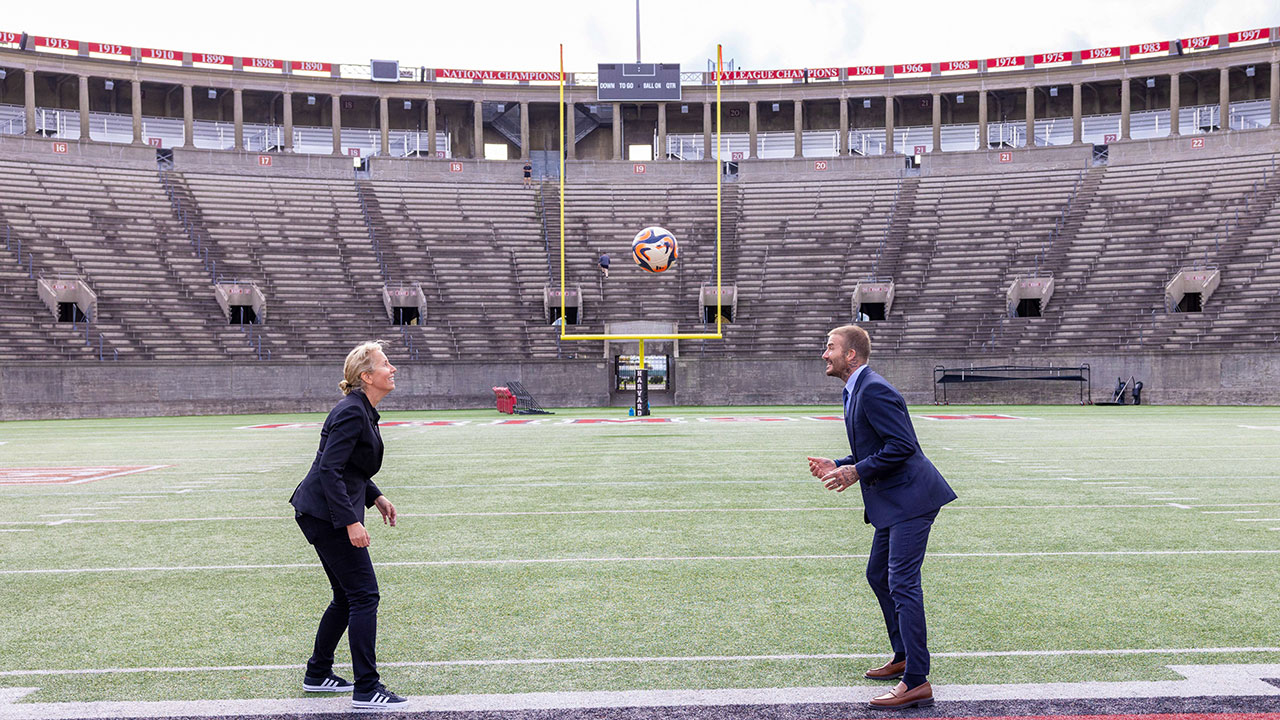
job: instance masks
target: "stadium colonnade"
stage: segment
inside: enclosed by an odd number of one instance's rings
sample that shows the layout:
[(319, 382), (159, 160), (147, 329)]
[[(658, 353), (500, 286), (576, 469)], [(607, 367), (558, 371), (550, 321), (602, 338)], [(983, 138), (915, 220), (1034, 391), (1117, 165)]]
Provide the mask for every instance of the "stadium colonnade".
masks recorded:
[[(558, 342), (547, 312), (559, 231), (554, 186), (519, 187), (524, 160), (555, 174), (557, 75), (417, 70), (398, 84), (378, 83), (330, 63), (284, 64), (255, 72), (242, 59), (173, 53), (167, 62), (147, 62), (148, 50), (81, 42), (53, 48), (41, 37), (0, 51), (0, 228), (3, 233), (0, 398), (3, 418), (325, 409), (344, 348), (367, 336), (389, 336), (402, 359), (400, 408), (486, 405), (492, 385), (519, 378), (549, 405), (627, 404), (613, 386), (612, 345)], [(852, 319), (859, 285), (892, 283), (887, 317), (870, 323), (880, 368), (915, 401), (932, 400), (932, 368), (939, 364), (1089, 364), (1103, 396), (1117, 374), (1143, 378), (1153, 403), (1275, 403), (1280, 333), (1280, 183), (1276, 171), (1280, 70), (1276, 27), (1260, 32), (1015, 58), (817, 71), (735, 72), (722, 88), (725, 168), (724, 278), (737, 292), (736, 314), (723, 341), (687, 341), (657, 349), (676, 356), (672, 392), (654, 400), (708, 405), (830, 401), (816, 358), (824, 329)], [(685, 330), (703, 327), (700, 291), (714, 279), (715, 189), (711, 73), (686, 73), (680, 102), (598, 104), (590, 73), (573, 73), (568, 92), (566, 277), (582, 296), (587, 330), (633, 320), (673, 321)], [(687, 255), (666, 277), (598, 279), (595, 256), (622, 248), (634, 229), (657, 220), (680, 228)], [(1017, 317), (1011, 292), (1027, 279), (1052, 282), (1039, 317)], [(255, 292), (259, 322), (229, 324), (225, 292)], [(58, 291), (89, 290), (86, 318), (54, 319)], [(420, 299), (420, 320), (393, 326), (391, 295), (407, 287)], [(1031, 386), (1012, 386), (997, 394), (970, 393), (966, 399), (1072, 399)], [(1182, 286), (1203, 279), (1202, 307), (1181, 307)]]

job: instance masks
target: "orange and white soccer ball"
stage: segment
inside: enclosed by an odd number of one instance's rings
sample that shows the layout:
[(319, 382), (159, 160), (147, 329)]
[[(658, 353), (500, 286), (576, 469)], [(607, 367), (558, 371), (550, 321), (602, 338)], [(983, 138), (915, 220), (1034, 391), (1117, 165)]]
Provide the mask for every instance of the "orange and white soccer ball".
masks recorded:
[(676, 237), (664, 228), (657, 226), (649, 226), (638, 232), (633, 241), (632, 252), (633, 259), (642, 270), (653, 273), (660, 273), (666, 271), (675, 261), (678, 257), (678, 246)]

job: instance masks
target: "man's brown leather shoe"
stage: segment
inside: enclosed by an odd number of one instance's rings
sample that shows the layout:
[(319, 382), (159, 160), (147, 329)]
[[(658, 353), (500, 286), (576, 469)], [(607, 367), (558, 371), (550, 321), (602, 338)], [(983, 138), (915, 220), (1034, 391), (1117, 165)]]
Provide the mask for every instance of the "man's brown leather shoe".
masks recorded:
[(928, 707), (934, 705), (934, 700), (931, 685), (927, 682), (908, 691), (905, 682), (900, 682), (893, 690), (888, 693), (872, 699), (868, 704), (872, 709), (883, 710), (891, 710), (918, 707)]
[(893, 662), (892, 660), (881, 667), (869, 670), (864, 675), (865, 678), (875, 680), (891, 680), (901, 678), (905, 669), (905, 661), (899, 662)]

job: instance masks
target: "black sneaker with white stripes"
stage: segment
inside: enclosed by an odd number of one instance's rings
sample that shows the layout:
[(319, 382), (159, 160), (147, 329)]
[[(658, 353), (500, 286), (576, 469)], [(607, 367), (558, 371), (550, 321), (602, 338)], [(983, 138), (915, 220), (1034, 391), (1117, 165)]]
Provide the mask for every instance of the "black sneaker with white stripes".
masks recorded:
[(373, 691), (367, 693), (358, 691), (353, 693), (352, 702), (353, 709), (399, 710), (408, 708), (408, 699), (397, 695), (389, 690), (382, 684), (378, 684)]
[(337, 693), (353, 691), (355, 685), (335, 674), (331, 671), (327, 677), (319, 678), (321, 677), (304, 676), (303, 685), (304, 692), (330, 692)]

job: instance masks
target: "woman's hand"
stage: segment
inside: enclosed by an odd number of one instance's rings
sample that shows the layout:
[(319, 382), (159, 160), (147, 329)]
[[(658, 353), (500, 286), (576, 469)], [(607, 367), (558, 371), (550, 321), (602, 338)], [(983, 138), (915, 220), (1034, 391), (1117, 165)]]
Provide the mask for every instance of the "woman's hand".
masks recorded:
[(350, 541), (353, 546), (359, 548), (364, 548), (370, 546), (370, 536), (362, 523), (357, 522), (347, 526), (347, 530)]
[(383, 517), (384, 523), (394, 527), (397, 521), (397, 512), (395, 507), (384, 495), (380, 495), (375, 501), (375, 505)]

